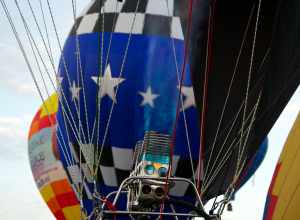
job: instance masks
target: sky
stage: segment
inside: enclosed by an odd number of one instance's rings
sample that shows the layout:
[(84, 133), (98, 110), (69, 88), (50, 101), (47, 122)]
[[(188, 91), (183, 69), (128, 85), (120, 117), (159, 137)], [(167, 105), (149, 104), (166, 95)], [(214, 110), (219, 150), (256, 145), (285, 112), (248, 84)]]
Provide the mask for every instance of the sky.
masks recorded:
[[(0, 180), (0, 219), (8, 219), (12, 220), (19, 219), (50, 220), (54, 219), (38, 192), (31, 173), (27, 151), (27, 137), (30, 123), (41, 102), (29, 72), (1, 8), (0, 19), (1, 32), (0, 39), (0, 98), (2, 101), (0, 111), (0, 171), (1, 175)], [(263, 212), (265, 199), (274, 168), (285, 140), (300, 108), (300, 89), (298, 89), (269, 134), (269, 148), (265, 160), (255, 175), (237, 194), (233, 206), (234, 211), (230, 213), (225, 213), (224, 220), (236, 220), (240, 219), (249, 220), (260, 220)], [(53, 3), (53, 9), (57, 23), (60, 37), (63, 42), (72, 24), (71, 1), (49, 1)], [(21, 34), (24, 32), (21, 25), (20, 20), (14, 6), (13, 1), (9, 0), (7, 3), (16, 21), (16, 25)], [(50, 38), (53, 43), (55, 58), (57, 63), (59, 56), (59, 51), (55, 43), (55, 39), (53, 31), (50, 34)], [(27, 19), (32, 19), (27, 6), (22, 8)], [(88, 0), (81, 0), (78, 4), (78, 11), (88, 3)], [(33, 7), (37, 7), (37, 0), (31, 0)], [(21, 1), (23, 6), (27, 1)], [(65, 7), (71, 10), (66, 12)], [(39, 45), (42, 41), (37, 40)]]

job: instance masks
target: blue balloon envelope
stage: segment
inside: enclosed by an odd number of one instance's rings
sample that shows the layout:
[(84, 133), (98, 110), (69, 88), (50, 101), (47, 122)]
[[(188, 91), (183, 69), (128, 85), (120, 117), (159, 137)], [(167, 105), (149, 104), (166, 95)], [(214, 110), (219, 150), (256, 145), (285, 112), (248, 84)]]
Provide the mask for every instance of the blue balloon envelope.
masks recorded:
[[(117, 188), (124, 178), (128, 177), (132, 167), (133, 150), (138, 140), (143, 140), (146, 131), (154, 131), (172, 136), (175, 125), (177, 125), (173, 159), (173, 175), (190, 178), (193, 176), (189, 154), (193, 157), (193, 168), (196, 169), (199, 152), (199, 131), (197, 113), (191, 79), (189, 66), (186, 67), (182, 88), (182, 100), (179, 100), (179, 83), (181, 76), (184, 57), (184, 37), (180, 19), (175, 10), (169, 11), (167, 7), (161, 9), (146, 7), (141, 3), (136, 14), (135, 3), (111, 1), (118, 5), (117, 9), (107, 4), (103, 15), (97, 13), (95, 1), (77, 21), (65, 44), (59, 67), (60, 91), (60, 104), (57, 118), (60, 129), (61, 143), (69, 143), (67, 149), (60, 145), (62, 160), (72, 182), (77, 189), (82, 189), (82, 201), (87, 214), (91, 214), (96, 201), (93, 197), (95, 190), (104, 197)], [(170, 189), (170, 196), (183, 197), (190, 194), (191, 188), (186, 184), (180, 184)], [(177, 110), (180, 114), (176, 121)]]

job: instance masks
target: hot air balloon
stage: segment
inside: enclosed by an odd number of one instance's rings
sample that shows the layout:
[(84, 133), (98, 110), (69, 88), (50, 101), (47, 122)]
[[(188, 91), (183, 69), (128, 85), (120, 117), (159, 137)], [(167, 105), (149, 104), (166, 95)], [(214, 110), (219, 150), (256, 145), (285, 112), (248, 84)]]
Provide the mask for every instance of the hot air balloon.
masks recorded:
[[(69, 164), (65, 159), (64, 164), (74, 185), (83, 185), (83, 199), (85, 211), (91, 216), (95, 213), (95, 194), (101, 195), (103, 199), (112, 202), (111, 198), (106, 198), (113, 191), (118, 189), (124, 179), (130, 176), (134, 169), (133, 164), (141, 164), (139, 174), (146, 175), (150, 178), (171, 176), (168, 173), (170, 169), (168, 165), (172, 159), (172, 175), (193, 177), (196, 171), (197, 155), (199, 155), (199, 135), (198, 118), (188, 64), (184, 69), (185, 74), (181, 74), (184, 61), (184, 30), (180, 22), (179, 8), (180, 4), (175, 5), (164, 2), (157, 5), (155, 1), (144, 2), (140, 1), (93, 1), (77, 20), (65, 44), (59, 67), (60, 89), (60, 104), (58, 114), (58, 123), (61, 127), (64, 142), (71, 142), (69, 153), (75, 159), (76, 164)], [(143, 185), (138, 190), (142, 190), (146, 196), (154, 200), (153, 205), (143, 208), (157, 214), (159, 210), (159, 202), (164, 196), (166, 186), (163, 180), (157, 184)], [(190, 195), (192, 197), (190, 206), (194, 207), (195, 190), (186, 182), (180, 182), (169, 188), (169, 195), (178, 198)], [(175, 147), (169, 147), (175, 132), (177, 135)], [(138, 143), (145, 141), (149, 143), (149, 148), (144, 144), (138, 149)], [(180, 105), (178, 105), (179, 90), (182, 91)], [(141, 154), (137, 160), (133, 161), (134, 155)], [(124, 201), (114, 205), (124, 207)], [(102, 15), (99, 11), (106, 11)], [(156, 174), (149, 174), (150, 170)], [(135, 200), (144, 200), (139, 197)], [(140, 210), (135, 207), (131, 209)]]
[(300, 160), (298, 152), (300, 144), (299, 140), (300, 130), (300, 113), (298, 116), (290, 132), (286, 141), (273, 175), (273, 178), (269, 190), (266, 201), (264, 215), (264, 220), (291, 219), (297, 219), (300, 213), (299, 208), (300, 199), (299, 192), (299, 164)]
[(28, 148), (30, 163), (35, 182), (44, 200), (54, 215), (59, 220), (80, 220), (80, 206), (72, 187), (69, 183), (67, 175), (64, 170), (62, 163), (58, 160), (56, 152), (57, 152), (55, 141), (56, 137), (56, 114), (58, 107), (57, 95), (55, 94), (50, 97), (39, 110), (36, 114), (33, 120), (30, 128), (28, 144)]
[[(204, 183), (202, 189), (203, 198), (209, 199), (219, 194), (225, 194), (235, 187), (240, 175), (239, 171), (246, 169), (247, 165), (266, 136), (293, 93), (299, 85), (299, 72), (297, 68), (297, 44), (296, 33), (299, 27), (299, 22), (293, 22), (298, 18), (299, 3), (295, 1), (226, 1), (212, 1), (210, 8), (210, 23), (207, 29), (208, 35), (203, 37), (207, 50), (193, 57), (191, 64), (197, 106), (202, 116), (202, 128), (203, 164), (205, 168)], [(194, 50), (199, 51), (204, 46), (196, 38), (193, 42)], [(203, 65), (199, 65), (201, 59)], [(219, 168), (221, 162), (223, 167)]]

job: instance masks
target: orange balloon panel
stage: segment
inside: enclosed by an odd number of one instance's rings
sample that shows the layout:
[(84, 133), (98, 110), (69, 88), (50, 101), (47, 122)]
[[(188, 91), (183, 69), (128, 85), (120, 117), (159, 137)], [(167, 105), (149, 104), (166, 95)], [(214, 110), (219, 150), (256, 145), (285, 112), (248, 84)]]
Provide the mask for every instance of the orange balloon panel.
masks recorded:
[(265, 208), (264, 220), (295, 220), (299, 219), (300, 213), (300, 112), (290, 132), (282, 152), (278, 163), (273, 176), (272, 182), (270, 186)]
[[(56, 113), (58, 110), (58, 98), (56, 94), (53, 94), (52, 96), (48, 98), (35, 115), (30, 127), (29, 134), (29, 141), (33, 135), (37, 133), (44, 128), (48, 128), (53, 126), (56, 125)], [(46, 113), (48, 112), (49, 114)]]
[(29, 133), (29, 140), (28, 145), (30, 162), (33, 175), (38, 188), (43, 198), (54, 215), (59, 220), (80, 220), (80, 206), (77, 198), (68, 180), (61, 162), (57, 159), (55, 147), (56, 149), (56, 113), (58, 109), (58, 99), (56, 94), (52, 95), (38, 111), (35, 116), (32, 122)]

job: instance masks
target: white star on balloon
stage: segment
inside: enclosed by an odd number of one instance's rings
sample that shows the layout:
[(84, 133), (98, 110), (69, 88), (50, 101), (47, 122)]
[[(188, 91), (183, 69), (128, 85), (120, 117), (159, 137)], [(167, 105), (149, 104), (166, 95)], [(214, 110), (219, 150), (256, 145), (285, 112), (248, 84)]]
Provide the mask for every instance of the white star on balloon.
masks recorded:
[(154, 108), (154, 100), (160, 96), (157, 94), (152, 93), (152, 90), (150, 86), (148, 87), (146, 92), (139, 92), (139, 93), (143, 98), (143, 102), (142, 100), (141, 106), (144, 106), (148, 104), (149, 105), (153, 108)]
[(125, 80), (124, 78), (117, 78), (112, 77), (111, 69), (110, 65), (108, 65), (105, 71), (104, 76), (96, 77), (92, 77), (92, 80), (99, 86), (100, 98), (101, 98), (107, 95), (112, 99), (112, 101), (116, 103), (118, 101), (116, 100), (115, 87), (117, 86)]
[[(181, 91), (184, 96), (184, 100), (183, 105), (181, 109), (181, 111), (185, 111), (187, 109), (191, 107), (196, 107), (195, 99), (194, 94), (193, 87), (189, 87), (183, 86), (182, 87)], [(179, 87), (178, 88), (179, 90)]]
[(75, 80), (74, 82), (73, 80), (72, 86), (69, 88), (72, 96), (72, 101), (75, 101), (77, 99), (78, 101), (79, 97), (79, 96), (81, 88), (76, 86)]

